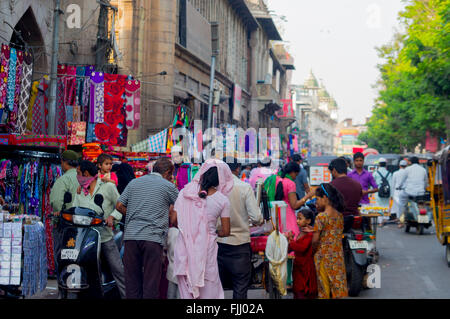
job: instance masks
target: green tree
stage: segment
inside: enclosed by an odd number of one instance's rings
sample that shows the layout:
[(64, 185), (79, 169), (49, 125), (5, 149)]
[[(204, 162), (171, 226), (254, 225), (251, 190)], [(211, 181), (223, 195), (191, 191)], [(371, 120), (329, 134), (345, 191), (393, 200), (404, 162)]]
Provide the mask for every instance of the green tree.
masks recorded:
[(384, 153), (393, 152), (413, 151), (418, 144), (425, 145), (426, 131), (439, 138), (448, 138), (449, 133), (448, 120), (446, 126), (446, 118), (450, 113), (450, 11), (450, 0), (409, 0), (405, 10), (399, 14), (400, 21), (405, 31), (396, 33), (393, 40), (388, 44), (377, 49), (379, 55), (385, 62), (378, 66), (381, 76), (380, 80), (377, 84), (379, 95), (368, 124), (368, 131), (360, 136), (360, 140)]

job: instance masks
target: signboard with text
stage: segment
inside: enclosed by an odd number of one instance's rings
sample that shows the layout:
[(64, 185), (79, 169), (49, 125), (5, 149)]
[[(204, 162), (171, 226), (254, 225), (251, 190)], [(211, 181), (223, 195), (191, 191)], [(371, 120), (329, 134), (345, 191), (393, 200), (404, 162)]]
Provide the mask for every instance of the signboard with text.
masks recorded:
[(310, 167), (310, 184), (313, 186), (317, 186), (321, 184), (322, 183), (330, 183), (331, 181), (331, 174), (327, 167), (321, 166), (314, 166)]

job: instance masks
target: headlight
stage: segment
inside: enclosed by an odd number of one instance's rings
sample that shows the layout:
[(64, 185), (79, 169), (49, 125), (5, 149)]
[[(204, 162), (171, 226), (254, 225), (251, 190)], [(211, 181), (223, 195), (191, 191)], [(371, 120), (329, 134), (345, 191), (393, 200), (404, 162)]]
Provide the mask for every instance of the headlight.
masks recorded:
[(86, 226), (91, 224), (92, 220), (92, 217), (84, 216), (73, 215), (73, 223), (75, 224), (82, 225)]

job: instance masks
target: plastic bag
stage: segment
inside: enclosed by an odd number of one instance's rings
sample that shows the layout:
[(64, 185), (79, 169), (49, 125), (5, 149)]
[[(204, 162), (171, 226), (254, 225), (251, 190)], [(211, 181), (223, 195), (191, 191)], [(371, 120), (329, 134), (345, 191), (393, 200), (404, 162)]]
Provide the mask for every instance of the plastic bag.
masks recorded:
[(277, 231), (273, 231), (269, 237), (267, 241), (265, 253), (269, 261), (269, 268), (271, 276), (281, 295), (285, 296), (287, 293), (286, 287), (287, 277), (287, 268), (288, 246), (288, 241), (286, 237), (280, 232), (277, 236)]

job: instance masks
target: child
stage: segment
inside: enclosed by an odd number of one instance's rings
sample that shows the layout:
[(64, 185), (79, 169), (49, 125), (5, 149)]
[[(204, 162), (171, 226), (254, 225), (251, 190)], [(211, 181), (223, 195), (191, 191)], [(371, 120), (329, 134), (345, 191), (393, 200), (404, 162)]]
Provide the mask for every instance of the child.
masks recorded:
[(315, 299), (317, 296), (317, 280), (312, 247), (313, 230), (312, 226), (314, 223), (314, 214), (312, 210), (308, 208), (302, 208), (297, 215), (297, 223), (301, 231), (295, 240), (292, 232), (289, 233), (289, 250), (295, 252), (295, 256), (293, 268), (293, 290), (295, 299)]
[(118, 184), (118, 180), (117, 175), (113, 172), (111, 172), (113, 163), (113, 159), (110, 155), (102, 153), (98, 156), (97, 161), (97, 166), (99, 170), (99, 176), (103, 182), (109, 182), (114, 183), (117, 188)]

